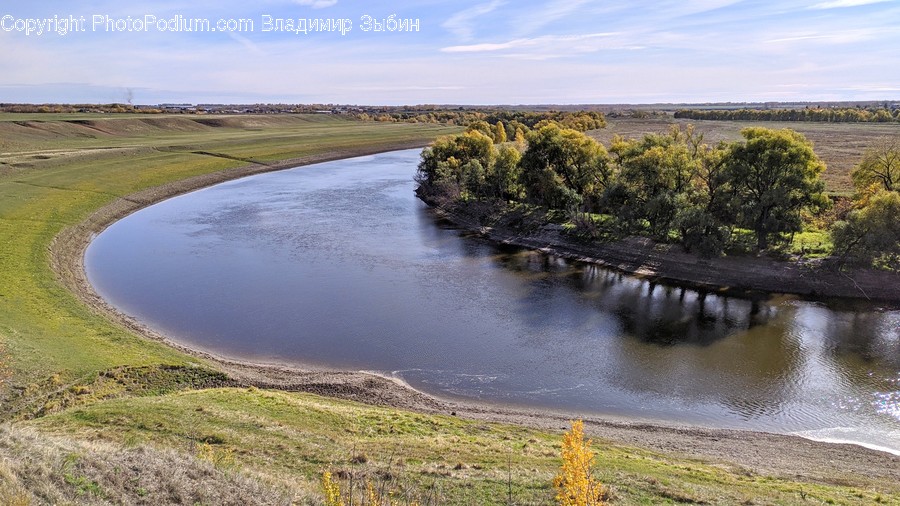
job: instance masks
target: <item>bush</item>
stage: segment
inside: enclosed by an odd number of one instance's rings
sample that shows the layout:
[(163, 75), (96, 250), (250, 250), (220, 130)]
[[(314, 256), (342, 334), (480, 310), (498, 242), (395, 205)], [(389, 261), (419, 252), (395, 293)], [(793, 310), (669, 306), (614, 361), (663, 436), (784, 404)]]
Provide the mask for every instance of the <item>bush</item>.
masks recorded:
[(557, 490), (556, 499), (561, 506), (598, 506), (603, 504), (602, 498), (604, 493), (604, 487), (593, 477), (592, 470), (595, 454), (590, 448), (593, 440), (584, 441), (583, 426), (583, 420), (572, 421), (572, 429), (564, 434), (561, 452), (562, 462), (560, 474), (555, 477), (554, 484)]

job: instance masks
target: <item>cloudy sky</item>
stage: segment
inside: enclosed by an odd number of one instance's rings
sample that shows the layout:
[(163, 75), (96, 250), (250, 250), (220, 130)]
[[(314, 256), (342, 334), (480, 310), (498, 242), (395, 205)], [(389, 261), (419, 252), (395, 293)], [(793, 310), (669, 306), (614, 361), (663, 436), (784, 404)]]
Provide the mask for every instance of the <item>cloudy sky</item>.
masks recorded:
[[(648, 1), (594, 0), (418, 0), (379, 3), (359, 0), (263, 0), (255, 2), (228, 0), (132, 0), (5, 2), (0, 5), (0, 102), (107, 102), (132, 100), (136, 103), (183, 102), (319, 102), (377, 104), (459, 103), (463, 104), (606, 103), (900, 99), (900, 0), (670, 0)], [(177, 15), (211, 20), (252, 19), (253, 31), (193, 33), (108, 31), (103, 23), (94, 26), (94, 15), (116, 19), (169, 19)], [(348, 18), (354, 23), (350, 33), (326, 32), (302, 34), (264, 31), (264, 18)], [(20, 30), (29, 19), (84, 17), (83, 30), (62, 35), (55, 32), (29, 35)], [(364, 32), (360, 27), (362, 16), (384, 19), (390, 15), (419, 20), (419, 32)]]

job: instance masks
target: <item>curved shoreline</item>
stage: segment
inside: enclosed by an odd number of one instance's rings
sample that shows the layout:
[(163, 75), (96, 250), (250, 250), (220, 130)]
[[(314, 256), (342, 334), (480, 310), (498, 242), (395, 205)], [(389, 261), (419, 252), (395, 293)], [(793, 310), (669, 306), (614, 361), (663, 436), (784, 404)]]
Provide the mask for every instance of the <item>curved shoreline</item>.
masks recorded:
[(419, 196), (442, 217), (457, 226), (499, 243), (532, 249), (569, 259), (594, 264), (640, 278), (709, 293), (717, 293), (759, 300), (773, 294), (797, 295), (815, 300), (830, 299), (860, 300), (900, 305), (900, 274), (870, 269), (855, 269), (848, 274), (815, 262), (790, 262), (761, 257), (723, 257), (707, 259), (685, 252), (678, 245), (657, 243), (648, 238), (632, 237), (613, 242), (588, 244), (568, 236), (557, 226), (547, 224), (525, 231), (514, 224), (521, 216), (500, 206), (440, 205), (431, 199)]
[[(393, 408), (556, 430), (566, 429), (567, 422), (578, 414), (511, 408), (477, 402), (441, 399), (415, 390), (396, 379), (369, 372), (337, 371), (304, 366), (298, 367), (252, 363), (225, 358), (176, 343), (117, 310), (96, 293), (88, 281), (84, 266), (84, 251), (95, 235), (125, 216), (168, 198), (226, 181), (271, 171), (400, 149), (422, 147), (423, 143), (405, 143), (375, 148), (338, 151), (279, 162), (271, 165), (252, 165), (176, 181), (121, 198), (95, 211), (83, 222), (65, 229), (53, 239), (50, 249), (51, 267), (62, 284), (94, 311), (134, 333), (164, 343), (192, 356), (208, 361), (241, 384), (290, 391), (299, 391), (352, 400)], [(900, 457), (850, 444), (822, 443), (796, 436), (738, 430), (680, 426), (612, 419), (608, 417), (586, 417), (585, 422), (591, 435), (614, 443), (687, 456), (756, 474), (772, 474), (817, 481), (835, 481), (850, 473), (861, 479), (874, 476), (900, 484)]]

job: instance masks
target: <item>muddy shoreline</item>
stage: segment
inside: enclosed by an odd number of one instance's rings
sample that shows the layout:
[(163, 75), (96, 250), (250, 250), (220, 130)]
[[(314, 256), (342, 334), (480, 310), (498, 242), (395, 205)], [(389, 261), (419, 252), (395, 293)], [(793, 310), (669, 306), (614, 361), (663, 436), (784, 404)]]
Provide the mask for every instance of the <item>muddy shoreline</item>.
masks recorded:
[(593, 264), (652, 281), (709, 293), (716, 293), (760, 300), (772, 294), (798, 295), (813, 300), (841, 299), (875, 302), (900, 307), (900, 274), (870, 269), (839, 271), (832, 262), (818, 260), (804, 261), (783, 261), (765, 257), (724, 257), (707, 259), (685, 252), (679, 245), (657, 243), (648, 238), (632, 237), (607, 243), (587, 243), (565, 233), (559, 226), (547, 225), (537, 219), (523, 227), (520, 213), (488, 205), (440, 205), (432, 199), (420, 196), (442, 218), (459, 227), (499, 243), (538, 250), (561, 257)]
[[(344, 150), (265, 165), (251, 165), (174, 182), (118, 199), (93, 213), (83, 222), (65, 229), (54, 239), (50, 249), (51, 266), (62, 283), (94, 311), (139, 335), (168, 344), (181, 351), (207, 361), (243, 385), (311, 393), (431, 414), (444, 414), (485, 421), (509, 423), (551, 430), (561, 430), (579, 414), (512, 408), (470, 401), (440, 399), (415, 390), (395, 379), (366, 372), (324, 370), (320, 368), (248, 363), (185, 347), (149, 329), (138, 321), (118, 311), (98, 295), (88, 281), (84, 266), (84, 252), (94, 236), (125, 216), (165, 199), (218, 183), (260, 173), (393, 150), (421, 147), (423, 143), (405, 143), (366, 149)], [(817, 482), (849, 484), (857, 486), (896, 484), (894, 490), (900, 494), (900, 457), (854, 445), (816, 442), (795, 436), (736, 430), (680, 426), (588, 416), (585, 421), (587, 431), (599, 440), (690, 457), (752, 475), (776, 475)], [(547, 245), (521, 245), (542, 248)]]

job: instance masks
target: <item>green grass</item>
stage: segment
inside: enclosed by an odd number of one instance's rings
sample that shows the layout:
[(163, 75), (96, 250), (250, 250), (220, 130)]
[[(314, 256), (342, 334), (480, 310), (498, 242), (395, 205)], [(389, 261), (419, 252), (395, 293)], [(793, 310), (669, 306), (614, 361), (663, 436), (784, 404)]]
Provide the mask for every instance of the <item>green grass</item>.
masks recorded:
[(793, 235), (793, 240), (788, 247), (788, 252), (793, 255), (801, 255), (807, 258), (821, 258), (832, 254), (834, 247), (829, 231), (820, 230), (808, 230)]

